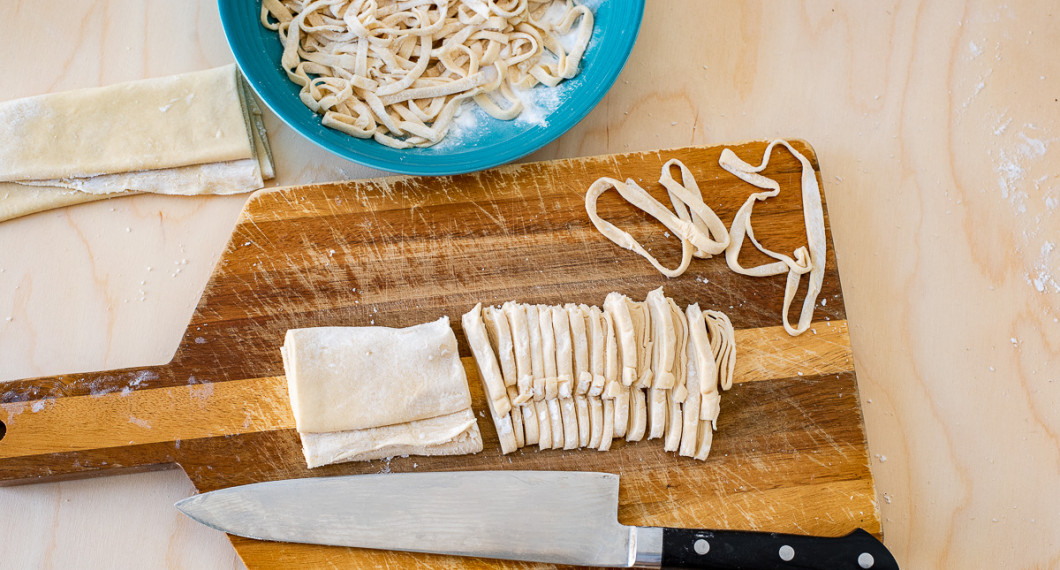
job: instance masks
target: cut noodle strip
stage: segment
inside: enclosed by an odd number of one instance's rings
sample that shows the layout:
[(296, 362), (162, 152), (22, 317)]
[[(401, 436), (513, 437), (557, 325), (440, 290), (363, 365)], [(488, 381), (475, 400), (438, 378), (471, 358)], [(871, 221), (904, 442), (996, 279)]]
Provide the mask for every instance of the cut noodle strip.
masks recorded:
[[(730, 229), (731, 244), (726, 251), (726, 260), (732, 270), (743, 275), (758, 276), (769, 276), (787, 272), (782, 316), (785, 329), (792, 337), (805, 332), (809, 327), (823, 280), (826, 258), (826, 240), (822, 201), (819, 187), (812, 164), (786, 141), (774, 139), (766, 148), (760, 166), (754, 167), (739, 158), (729, 149), (724, 149), (719, 160), (720, 166), (746, 182), (767, 191), (752, 194), (738, 211)], [(750, 219), (754, 203), (778, 195), (781, 188), (777, 182), (759, 174), (767, 165), (773, 149), (777, 144), (784, 145), (802, 164), (801, 182), (804, 220), (808, 246), (800, 247), (794, 251), (795, 259), (772, 251), (761, 245), (755, 238)], [(758, 250), (779, 261), (745, 269), (739, 264), (738, 257), (745, 235)], [(789, 309), (798, 288), (803, 273), (809, 273), (809, 284), (797, 326), (792, 328), (788, 316)]]
[[(700, 190), (688, 168), (678, 160), (672, 159), (663, 166), (660, 182), (668, 191), (673, 210), (667, 208), (631, 179), (621, 182), (613, 178), (603, 177), (595, 181), (587, 191), (585, 199), (587, 213), (594, 226), (612, 242), (645, 258), (662, 274), (671, 278), (680, 276), (686, 271), (693, 257), (708, 258), (724, 251), (727, 264), (733, 271), (743, 275), (762, 277), (787, 273), (782, 313), (783, 326), (789, 335), (798, 336), (809, 328), (823, 280), (826, 260), (826, 240), (822, 199), (815, 172), (810, 161), (785, 141), (780, 139), (769, 142), (760, 165), (752, 166), (735, 155), (731, 149), (724, 149), (719, 159), (720, 166), (742, 180), (764, 190), (752, 194), (738, 211), (728, 232), (719, 218), (704, 201)], [(756, 239), (750, 219), (755, 202), (777, 196), (780, 191), (779, 183), (760, 174), (766, 168), (773, 149), (778, 145), (785, 146), (802, 165), (801, 177), (803, 212), (807, 243), (793, 252), (794, 258), (767, 249)], [(600, 217), (597, 211), (597, 203), (603, 192), (615, 189), (623, 199), (659, 221), (680, 240), (682, 254), (680, 263), (673, 269), (665, 267), (628, 233)], [(746, 237), (760, 251), (776, 261), (749, 268), (743, 267), (739, 262), (739, 254)], [(802, 275), (809, 273), (809, 284), (797, 325), (792, 327), (788, 317), (789, 309), (798, 290)], [(679, 183), (671, 174), (673, 165), (679, 167), (682, 179)]]

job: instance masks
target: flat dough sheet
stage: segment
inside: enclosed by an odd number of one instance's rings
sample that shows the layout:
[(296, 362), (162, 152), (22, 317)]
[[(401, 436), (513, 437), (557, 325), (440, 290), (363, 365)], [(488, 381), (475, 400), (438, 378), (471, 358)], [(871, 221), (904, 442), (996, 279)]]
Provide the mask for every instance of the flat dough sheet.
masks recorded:
[(275, 174), (260, 109), (233, 65), (218, 68), (174, 76), (135, 81), (104, 87), (49, 94), (0, 103), (0, 221), (61, 207), (142, 192), (181, 195), (230, 194), (256, 190)]
[(252, 158), (251, 135), (243, 113), (238, 76), (233, 64), (213, 69), (171, 76), (128, 82), (102, 87), (47, 94), (0, 103), (0, 181), (59, 179), (158, 169)]
[(477, 453), (483, 449), (482, 439), (473, 411), (468, 409), (452, 414), (390, 426), (326, 433), (300, 433), (304, 453), (309, 469), (333, 463), (353, 461), (366, 461), (402, 455), (449, 455)]
[(325, 327), (288, 330), (282, 350), (290, 397), (298, 431), (302, 433), (325, 433), (389, 426), (461, 412), (471, 407), (471, 399), (464, 370), (458, 355), (456, 339), (446, 316), (436, 321), (401, 329), (382, 327)]
[(0, 222), (40, 212), (72, 205), (102, 200), (112, 197), (132, 194), (128, 193), (98, 195), (81, 192), (74, 190), (59, 188), (28, 186), (11, 182), (0, 182)]

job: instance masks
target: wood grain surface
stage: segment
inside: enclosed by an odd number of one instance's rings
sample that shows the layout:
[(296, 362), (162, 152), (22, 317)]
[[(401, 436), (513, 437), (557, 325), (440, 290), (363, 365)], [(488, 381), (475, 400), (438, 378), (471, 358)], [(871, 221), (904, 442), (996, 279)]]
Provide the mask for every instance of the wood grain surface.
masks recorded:
[[(711, 206), (727, 222), (755, 189), (718, 167), (720, 146), (534, 163), (458, 177), (386, 179), (263, 191), (250, 200), (191, 320), (174, 360), (164, 366), (12, 381), (0, 396), (0, 419), (8, 428), (0, 444), (0, 483), (20, 483), (180, 465), (200, 491), (283, 478), (389, 471), (495, 469), (592, 470), (621, 475), (620, 520), (626, 524), (771, 530), (834, 536), (859, 528), (881, 533), (838, 274), (830, 255), (815, 324), (803, 337), (790, 338), (779, 324), (784, 277), (754, 278), (732, 274), (722, 257), (697, 262), (685, 276), (670, 280), (596, 232), (584, 211), (584, 191), (595, 179), (606, 175), (635, 178), (662, 196), (661, 185), (651, 183), (667, 159), (678, 158), (690, 167)], [(337, 325), (407, 326), (449, 315), (453, 321), (477, 302), (599, 303), (614, 289), (639, 298), (660, 284), (682, 306), (693, 302), (728, 313), (739, 333), (735, 387), (725, 395), (712, 457), (704, 463), (663, 452), (660, 442), (617, 443), (611, 452), (525, 450), (502, 457), (490, 422), (480, 419), (486, 450), (475, 456), (418, 457), (306, 469), (294, 429), (278, 348), (288, 328)], [(468, 562), (453, 558), (236, 540), (237, 548), (249, 568), (304, 566), (312, 561), (375, 567)], [(789, 191), (757, 208), (757, 238), (773, 250), (791, 251), (805, 243), (800, 187), (801, 165), (788, 151), (778, 151), (764, 173)], [(648, 217), (612, 195), (601, 201), (598, 213), (634, 233), (667, 262), (678, 256), (674, 241)], [(485, 418), (485, 400), (461, 330), (455, 326), (472, 389), (474, 407)], [(757, 162), (765, 142), (732, 147), (743, 158)], [(812, 149), (799, 142), (797, 147), (817, 165)]]
[[(904, 568), (1060, 568), (1060, 386), (1055, 371), (1060, 369), (1060, 251), (1049, 247), (1060, 233), (1058, 168), (1060, 29), (1053, 2), (908, 1), (800, 2), (649, 0), (637, 46), (613, 90), (580, 125), (529, 159), (539, 160), (788, 136), (811, 140), (821, 160), (865, 418), (886, 541)], [(170, 361), (247, 197), (185, 198), (142, 196), (46, 213), (0, 225), (0, 380), (160, 364)], [(14, 568), (231, 568), (235, 554), (223, 535), (187, 521), (171, 505), (195, 490), (179, 470), (0, 489), (0, 561)], [(13, 0), (0, 21), (5, 73), (0, 98), (5, 99), (206, 68), (231, 62), (212, 0), (181, 2), (115, 0), (87, 3)], [(267, 119), (282, 185), (378, 176), (377, 172), (328, 156), (269, 115)]]

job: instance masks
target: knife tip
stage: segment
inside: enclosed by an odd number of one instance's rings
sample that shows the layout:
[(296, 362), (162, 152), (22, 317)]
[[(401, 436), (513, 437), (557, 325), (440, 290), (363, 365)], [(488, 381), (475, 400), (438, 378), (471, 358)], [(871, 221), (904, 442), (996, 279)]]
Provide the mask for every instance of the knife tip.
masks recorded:
[(204, 494), (200, 494), (185, 498), (174, 503), (174, 507), (186, 516), (200, 523), (213, 528), (217, 527), (204, 519), (202, 509), (198, 507), (202, 504)]

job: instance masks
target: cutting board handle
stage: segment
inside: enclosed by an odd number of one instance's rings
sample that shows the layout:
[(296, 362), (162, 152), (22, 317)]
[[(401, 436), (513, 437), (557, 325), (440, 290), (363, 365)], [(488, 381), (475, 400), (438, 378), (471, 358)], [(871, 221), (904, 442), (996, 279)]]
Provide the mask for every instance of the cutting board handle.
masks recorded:
[(188, 385), (188, 376), (182, 366), (162, 365), (28, 379), (8, 383), (0, 394), (0, 486), (37, 482), (74, 479), (107, 473), (159, 470), (176, 467), (179, 460), (181, 430), (172, 430), (163, 422), (189, 398), (183, 394), (212, 389), (212, 385)]

